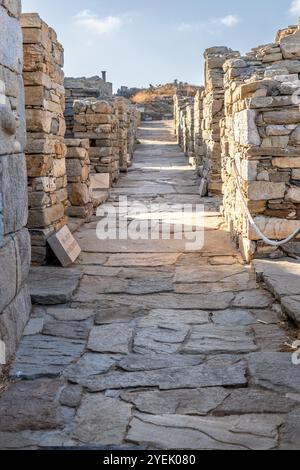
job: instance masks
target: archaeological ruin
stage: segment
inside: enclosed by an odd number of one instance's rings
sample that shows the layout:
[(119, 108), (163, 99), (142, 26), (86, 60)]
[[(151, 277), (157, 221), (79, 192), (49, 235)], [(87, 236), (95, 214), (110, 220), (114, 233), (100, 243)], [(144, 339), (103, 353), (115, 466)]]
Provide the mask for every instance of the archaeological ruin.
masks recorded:
[[(244, 56), (229, 47), (211, 47), (204, 51), (204, 86), (177, 82), (141, 90), (124, 87), (115, 95), (106, 71), (91, 77), (65, 77), (64, 60), (68, 53), (54, 29), (36, 13), (21, 13), (21, 0), (0, 0), (0, 449), (163, 450), (173, 449), (238, 450), (288, 450), (300, 448), (299, 370), (300, 283), (300, 24), (278, 31), (274, 43), (256, 47)], [(100, 233), (105, 224), (112, 223), (112, 232)], [(96, 22), (94, 15), (85, 11), (82, 16)], [(198, 244), (190, 243), (199, 234)]]

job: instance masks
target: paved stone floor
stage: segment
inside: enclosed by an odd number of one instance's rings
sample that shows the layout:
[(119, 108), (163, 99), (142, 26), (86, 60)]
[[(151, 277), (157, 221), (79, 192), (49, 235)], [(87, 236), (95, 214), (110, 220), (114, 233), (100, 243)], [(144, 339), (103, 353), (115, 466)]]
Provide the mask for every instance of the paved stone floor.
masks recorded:
[(232, 246), (219, 214), (218, 200), (210, 198), (200, 200), (198, 193), (199, 180), (174, 141), (170, 123), (149, 123), (141, 126), (141, 143), (135, 155), (135, 162), (128, 175), (123, 175), (117, 187), (111, 191), (110, 202), (116, 204), (119, 195), (127, 195), (131, 202), (156, 203), (205, 203), (205, 244), (200, 251), (185, 251), (185, 240), (133, 241), (98, 241), (95, 231), (100, 215), (80, 229), (77, 236), (83, 251), (77, 266), (68, 269), (46, 268), (33, 272), (35, 308), (11, 371), (12, 384), (0, 395), (0, 448), (39, 448), (67, 446), (168, 449), (247, 449), (300, 448), (300, 366), (295, 366), (285, 344), (291, 342), (290, 331), (281, 319), (279, 306), (271, 295), (256, 283), (253, 269), (242, 264), (238, 253)]

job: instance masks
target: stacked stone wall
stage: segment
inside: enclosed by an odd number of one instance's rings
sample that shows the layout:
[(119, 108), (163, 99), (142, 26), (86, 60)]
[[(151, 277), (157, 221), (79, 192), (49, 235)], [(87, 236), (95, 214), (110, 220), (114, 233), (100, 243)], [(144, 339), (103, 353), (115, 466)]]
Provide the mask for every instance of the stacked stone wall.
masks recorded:
[(32, 253), (32, 261), (36, 264), (45, 264), (51, 255), (47, 242), (48, 237), (68, 223), (65, 213), (68, 201), (66, 169), (65, 159), (66, 149), (64, 142), (65, 129), (64, 108), (65, 97), (64, 92), (64, 75), (62, 70), (64, 57), (63, 49), (57, 39), (55, 31), (42, 21), (38, 14), (23, 14), (21, 20), (23, 35), (24, 64), (23, 73), (25, 88), (27, 139), (26, 154), (28, 178), (29, 211), (28, 226), (31, 235)]
[(225, 118), (221, 125), (222, 141), (224, 208), (225, 216), (233, 236), (243, 252), (246, 259), (263, 256), (280, 256), (284, 253), (300, 254), (300, 244), (298, 240), (278, 248), (266, 245), (250, 224), (243, 208), (236, 183), (235, 168), (240, 177), (241, 188), (248, 207), (259, 229), (271, 240), (283, 240), (300, 226), (300, 127), (299, 94), (300, 84), (299, 80), (300, 66), (300, 30), (296, 27), (278, 32), (275, 43), (254, 49), (245, 57), (229, 61), (224, 65), (225, 77)]
[(2, 363), (11, 359), (15, 352), (25, 326), (28, 320), (31, 308), (30, 297), (27, 285), (27, 280), (30, 263), (30, 238), (26, 228), (28, 212), (26, 166), (24, 151), (26, 138), (25, 121), (24, 89), (22, 75), (23, 54), (22, 47), (22, 33), (19, 18), (20, 20), (21, 5), (19, 0), (0, 0), (0, 132), (0, 330), (1, 352), (5, 343), (5, 358), (1, 353), (0, 373)]
[(201, 192), (203, 196), (207, 194), (212, 195), (217, 194), (221, 194), (222, 190), (221, 169), (221, 148), (220, 121), (224, 116), (224, 87), (223, 83), (224, 75), (223, 66), (225, 61), (229, 58), (239, 56), (239, 54), (226, 47), (215, 47), (206, 50), (204, 54), (205, 66), (205, 87), (203, 95), (203, 116), (202, 127), (203, 149), (203, 156), (201, 172)]

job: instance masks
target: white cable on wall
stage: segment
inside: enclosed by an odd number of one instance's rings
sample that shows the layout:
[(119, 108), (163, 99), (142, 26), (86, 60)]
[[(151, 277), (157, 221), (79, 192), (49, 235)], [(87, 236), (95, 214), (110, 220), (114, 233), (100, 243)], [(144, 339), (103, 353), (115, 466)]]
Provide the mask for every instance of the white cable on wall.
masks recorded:
[(252, 216), (247, 205), (239, 180), (242, 177), (238, 173), (236, 163), (233, 159), (233, 168), (236, 179), (237, 189), (240, 196), (243, 207), (251, 225), (254, 229), (260, 238), (267, 244), (275, 247), (279, 247), (288, 243), (300, 234), (300, 227), (293, 232), (290, 236), (285, 239), (281, 241), (277, 241), (271, 240), (265, 236), (257, 225)]

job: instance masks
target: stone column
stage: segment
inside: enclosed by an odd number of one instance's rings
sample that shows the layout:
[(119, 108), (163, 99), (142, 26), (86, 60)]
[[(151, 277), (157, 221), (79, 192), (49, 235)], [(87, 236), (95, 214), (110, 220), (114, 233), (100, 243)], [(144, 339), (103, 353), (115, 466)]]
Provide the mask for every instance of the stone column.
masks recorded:
[[(0, 148), (0, 341), (1, 354), (0, 373), (2, 362), (10, 360), (15, 352), (30, 314), (31, 305), (27, 282), (30, 263), (30, 238), (26, 228), (28, 211), (26, 164), (24, 150), (26, 137), (25, 120), (24, 92), (22, 74), (23, 53), (22, 48), (22, 35), (20, 23), (21, 2), (17, 0), (0, 0)], [(6, 358), (3, 357), (5, 343)]]
[(51, 253), (47, 246), (47, 239), (50, 235), (64, 226), (67, 222), (65, 212), (67, 204), (67, 183), (65, 159), (66, 149), (64, 142), (65, 129), (64, 108), (64, 100), (63, 49), (57, 40), (56, 33), (43, 22), (38, 14), (23, 14), (21, 18), (23, 33), (24, 65), (23, 73), (25, 86), (26, 118), (28, 139), (26, 153), (28, 177), (29, 209), (28, 227), (31, 235), (32, 251), (32, 260), (34, 264), (45, 264)]

